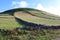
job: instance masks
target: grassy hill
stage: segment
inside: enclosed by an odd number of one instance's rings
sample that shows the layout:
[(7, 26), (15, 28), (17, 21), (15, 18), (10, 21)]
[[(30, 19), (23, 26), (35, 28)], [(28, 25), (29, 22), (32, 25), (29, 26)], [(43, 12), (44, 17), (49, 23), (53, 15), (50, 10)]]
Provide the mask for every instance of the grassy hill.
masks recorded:
[[(50, 25), (58, 27), (57, 26), (60, 28), (60, 21), (60, 17), (49, 13), (44, 11), (30, 8), (15, 8), (17, 9), (13, 9), (5, 11), (0, 13), (0, 40), (53, 40), (51, 39), (55, 40), (55, 38), (60, 37), (60, 30), (59, 32), (60, 29), (44, 29), (40, 29), (40, 27), (35, 30), (31, 31), (27, 30), (23, 30), (19, 29), (19, 28), (23, 27), (23, 29), (26, 25), (26, 27), (33, 27), (33, 25), (35, 29), (35, 25), (44, 24), (45, 25), (52, 26)], [(14, 30), (14, 28), (17, 28), (20, 30), (15, 31), (17, 30)], [(36, 25), (36, 27), (37, 27), (37, 26)], [(44, 27), (45, 27), (45, 26), (44, 25)], [(32, 28), (32, 29), (33, 29), (34, 28)], [(8, 30), (8, 31), (7, 32), (7, 30)], [(59, 26), (58, 26), (58, 25), (59, 25)]]
[(51, 25), (60, 25), (60, 17), (55, 15), (51, 14), (50, 13), (39, 10), (33, 9), (27, 9), (29, 8), (22, 10), (24, 11), (19, 11), (14, 13), (15, 17), (19, 18), (25, 21), (38, 24)]
[[(53, 18), (46, 17), (48, 16), (43, 17), (44, 15), (40, 17), (34, 16), (28, 13), (24, 12), (20, 12), (22, 11), (18, 12), (15, 12), (15, 17), (19, 18), (25, 21), (38, 24), (51, 25), (59, 25), (60, 23), (60, 19), (59, 21), (60, 17), (59, 19), (54, 19), (56, 18), (55, 16), (53, 20)], [(42, 14), (41, 13), (41, 15), (42, 15)]]
[[(60, 25), (60, 17), (49, 13), (41, 10), (39, 10), (28, 8), (16, 8), (18, 9), (13, 9), (5, 11), (1, 13), (0, 14), (0, 28), (4, 28), (8, 29), (9, 27), (10, 30), (12, 26), (12, 28), (16, 27), (19, 27), (20, 25), (20, 27), (24, 25), (25, 24), (22, 24), (16, 21), (15, 17), (19, 19), (23, 19), (21, 20), (31, 23), (41, 24), (48, 25)], [(7, 27), (8, 27), (8, 28), (7, 28)]]

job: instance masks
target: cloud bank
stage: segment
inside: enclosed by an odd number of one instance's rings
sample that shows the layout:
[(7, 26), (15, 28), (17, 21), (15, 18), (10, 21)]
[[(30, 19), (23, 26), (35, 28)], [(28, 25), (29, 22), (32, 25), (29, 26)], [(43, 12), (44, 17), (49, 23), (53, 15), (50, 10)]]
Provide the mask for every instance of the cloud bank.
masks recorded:
[(39, 5), (38, 3), (36, 9), (37, 9), (49, 12), (53, 14), (58, 15), (60, 16), (60, 6), (55, 6), (54, 8), (54, 6), (46, 8), (45, 9), (43, 5), (39, 3)]

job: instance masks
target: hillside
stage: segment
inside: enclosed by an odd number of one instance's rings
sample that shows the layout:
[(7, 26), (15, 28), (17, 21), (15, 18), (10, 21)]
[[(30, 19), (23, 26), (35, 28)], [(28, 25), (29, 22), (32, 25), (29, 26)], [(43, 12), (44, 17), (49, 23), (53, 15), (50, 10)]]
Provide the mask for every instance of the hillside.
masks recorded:
[[(18, 22), (16, 18), (17, 18), (30, 23), (40, 24), (49, 25), (55, 25), (53, 26), (58, 25), (60, 25), (60, 17), (55, 15), (53, 15), (47, 12), (39, 10), (28, 8), (16, 8), (18, 9), (13, 9), (5, 11), (1, 13), (0, 14), (0, 25), (1, 27), (0, 28), (4, 28), (9, 29), (7, 28), (8, 26), (11, 30), (11, 26), (12, 28), (16, 27), (19, 27), (20, 25), (20, 27), (24, 25), (23, 23)], [(9, 27), (9, 25), (10, 25), (10, 26)]]
[(18, 23), (14, 17), (15, 16), (0, 16), (0, 28), (3, 29), (12, 29), (20, 26), (21, 28), (22, 25)]
[(33, 9), (24, 9), (23, 11), (19, 11), (14, 13), (14, 16), (28, 22), (39, 24), (50, 25), (60, 25), (60, 17), (55, 15), (51, 14), (50, 13), (39, 10)]
[(13, 9), (5, 11), (0, 13), (0, 40), (54, 40), (59, 37), (60, 39), (60, 16), (57, 16), (44, 11), (30, 8), (15, 8), (17, 9)]

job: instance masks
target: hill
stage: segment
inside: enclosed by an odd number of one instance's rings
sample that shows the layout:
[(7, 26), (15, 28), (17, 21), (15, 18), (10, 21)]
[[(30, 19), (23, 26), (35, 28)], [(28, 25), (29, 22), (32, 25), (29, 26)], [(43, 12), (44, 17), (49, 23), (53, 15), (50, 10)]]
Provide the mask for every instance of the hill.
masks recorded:
[(44, 11), (30, 8), (15, 8), (17, 9), (13, 9), (5, 11), (1, 13), (0, 14), (0, 25), (1, 27), (0, 28), (4, 28), (9, 29), (7, 28), (8, 26), (11, 30), (11, 27), (15, 28), (13, 27), (19, 27), (20, 25), (20, 27), (24, 25), (25, 25), (25, 24), (21, 22), (21, 23), (17, 21), (16, 17), (17, 18), (20, 20), (22, 20), (30, 23), (41, 24), (48, 25), (52, 25), (57, 26), (55, 25), (60, 25), (60, 17), (49, 13)]
[[(49, 13), (44, 11), (30, 8), (15, 8), (17, 9), (13, 9), (5, 11), (0, 13), (0, 40), (55, 40), (55, 38), (60, 37), (60, 17)], [(44, 29), (43, 30), (43, 28), (44, 28)]]

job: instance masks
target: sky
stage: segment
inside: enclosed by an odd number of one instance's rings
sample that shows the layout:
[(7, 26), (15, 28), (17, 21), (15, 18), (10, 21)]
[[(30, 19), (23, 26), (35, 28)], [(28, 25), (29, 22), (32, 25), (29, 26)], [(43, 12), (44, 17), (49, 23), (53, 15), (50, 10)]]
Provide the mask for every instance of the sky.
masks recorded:
[(0, 12), (2, 12), (10, 9), (19, 8), (32, 8), (45, 11), (53, 14), (58, 15), (60, 16), (60, 0), (0, 0)]

